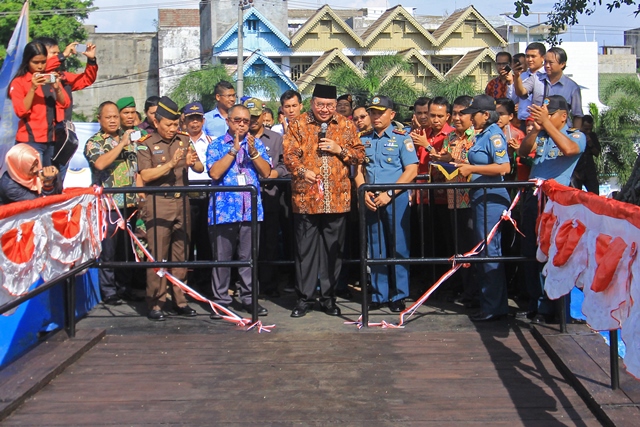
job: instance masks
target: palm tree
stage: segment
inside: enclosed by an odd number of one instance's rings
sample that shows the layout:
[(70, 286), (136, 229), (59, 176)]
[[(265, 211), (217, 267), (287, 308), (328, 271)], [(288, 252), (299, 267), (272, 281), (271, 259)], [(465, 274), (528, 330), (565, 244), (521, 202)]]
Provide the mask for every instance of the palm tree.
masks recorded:
[[(233, 82), (233, 78), (224, 65), (220, 64), (215, 65), (207, 65), (200, 70), (192, 71), (186, 74), (172, 90), (169, 96), (179, 105), (185, 105), (188, 103), (197, 101), (201, 102), (205, 111), (213, 110), (216, 103), (214, 91), (215, 85), (222, 80)], [(244, 76), (244, 84), (246, 95), (253, 96), (259, 96), (269, 98), (264, 100), (274, 99), (279, 96), (278, 87), (273, 79), (262, 75), (252, 75), (250, 76)]]
[(626, 183), (631, 186), (635, 186), (636, 181), (640, 181), (640, 171), (637, 164), (634, 168), (637, 156), (636, 146), (640, 137), (640, 82), (637, 77), (625, 76), (612, 81), (603, 91), (603, 101), (609, 108), (599, 114), (596, 131), (599, 137), (602, 147), (602, 154), (598, 160), (599, 175), (607, 177), (615, 174), (620, 184)]
[(473, 96), (483, 93), (478, 90), (474, 81), (471, 77), (467, 76), (461, 78), (457, 77), (453, 78), (451, 77), (445, 78), (442, 82), (434, 78), (427, 86), (427, 95), (432, 98), (440, 96), (444, 97), (452, 103), (457, 97), (465, 95), (469, 96)]
[(364, 105), (371, 100), (374, 96), (379, 94), (389, 96), (399, 108), (398, 115), (402, 117), (407, 115), (409, 106), (412, 106), (417, 96), (415, 88), (407, 81), (399, 77), (392, 76), (400, 71), (411, 71), (411, 65), (398, 55), (385, 55), (373, 57), (369, 62), (365, 64), (360, 74), (347, 65), (339, 65), (331, 68), (327, 77), (328, 83), (337, 87), (338, 93), (350, 93), (354, 98), (356, 105)]
[(214, 91), (215, 85), (222, 80), (232, 81), (232, 77), (228, 72), (224, 65), (220, 64), (208, 65), (199, 70), (192, 71), (185, 75), (173, 89), (169, 96), (179, 105), (185, 105), (188, 103), (197, 101), (201, 102), (205, 111), (213, 110), (216, 103)]

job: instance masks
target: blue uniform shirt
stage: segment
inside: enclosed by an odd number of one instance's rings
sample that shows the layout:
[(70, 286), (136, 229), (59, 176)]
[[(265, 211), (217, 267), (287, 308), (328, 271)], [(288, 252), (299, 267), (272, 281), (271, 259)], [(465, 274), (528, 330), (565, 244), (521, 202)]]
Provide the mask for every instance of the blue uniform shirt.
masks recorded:
[[(507, 144), (504, 134), (498, 125), (494, 123), (484, 129), (476, 135), (475, 143), (469, 150), (467, 154), (469, 163), (473, 165), (484, 165), (509, 163), (509, 157), (507, 151)], [(504, 178), (500, 175), (492, 176), (481, 175), (473, 173), (471, 178), (471, 182), (486, 183), (502, 182)], [(486, 190), (488, 194), (493, 193), (504, 195), (508, 192), (503, 188), (495, 188)], [(471, 193), (472, 200), (476, 196), (482, 196), (483, 190), (472, 190)]]
[(361, 141), (365, 148), (365, 165), (366, 182), (370, 184), (391, 183), (395, 183), (402, 174), (407, 165), (419, 163), (416, 152), (412, 139), (406, 131), (397, 131), (393, 126), (389, 126), (379, 137), (375, 131), (361, 137)]
[(228, 127), (226, 120), (220, 113), (217, 107), (213, 110), (208, 112), (204, 115), (205, 120), (204, 129), (205, 134), (212, 138), (218, 138), (226, 134)]
[[(250, 192), (219, 192), (210, 194), (208, 218), (209, 225), (247, 221), (251, 221), (251, 213)], [(263, 208), (260, 193), (258, 174), (248, 153), (246, 138), (241, 142), (241, 148), (233, 163), (219, 181), (212, 181), (212, 185), (233, 186), (239, 186), (238, 175), (243, 174), (247, 185), (254, 185), (258, 190), (258, 221), (263, 221)], [(214, 163), (224, 157), (233, 146), (233, 137), (227, 133), (211, 142), (208, 147), (206, 161), (206, 171), (210, 170)], [(255, 148), (263, 159), (269, 162), (269, 157), (261, 140), (255, 139)], [(214, 202), (215, 204), (215, 218), (214, 215)]]
[(559, 183), (566, 186), (570, 184), (571, 176), (575, 167), (586, 147), (586, 137), (582, 132), (576, 129), (570, 129), (566, 124), (561, 130), (562, 133), (566, 133), (571, 140), (578, 144), (580, 153), (572, 156), (565, 156), (544, 130), (540, 131), (536, 139), (535, 156), (530, 175), (530, 179), (554, 179)]

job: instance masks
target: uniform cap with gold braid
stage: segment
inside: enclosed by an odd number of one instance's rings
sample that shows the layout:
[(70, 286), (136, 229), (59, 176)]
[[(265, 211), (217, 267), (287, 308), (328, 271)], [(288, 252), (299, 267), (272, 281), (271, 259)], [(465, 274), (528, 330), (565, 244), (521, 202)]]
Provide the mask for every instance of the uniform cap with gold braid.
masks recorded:
[(188, 104), (183, 107), (182, 112), (183, 113), (185, 117), (193, 115), (204, 115), (204, 110), (202, 105), (198, 102), (194, 102)]
[(158, 107), (155, 114), (158, 116), (166, 118), (170, 120), (177, 120), (180, 116), (180, 112), (176, 103), (172, 101), (169, 97), (162, 96), (158, 103)]
[(393, 102), (388, 96), (379, 95), (374, 97), (369, 105), (366, 106), (367, 110), (373, 109), (383, 111), (387, 109), (393, 110), (394, 106)]

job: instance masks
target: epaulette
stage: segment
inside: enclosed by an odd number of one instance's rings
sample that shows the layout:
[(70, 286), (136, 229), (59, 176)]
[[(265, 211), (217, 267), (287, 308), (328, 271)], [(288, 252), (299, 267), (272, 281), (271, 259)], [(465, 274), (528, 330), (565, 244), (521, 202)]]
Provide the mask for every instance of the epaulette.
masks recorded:
[(568, 132), (575, 132), (579, 130), (578, 128), (570, 128), (569, 127)]
[(371, 129), (367, 130), (358, 132), (358, 138), (368, 135), (372, 133), (373, 133), (373, 129)]
[(399, 129), (397, 128), (393, 130), (393, 133), (401, 135), (406, 135), (407, 133), (407, 131), (403, 129)]
[(181, 135), (188, 136), (190, 135), (187, 132), (183, 131), (178, 131), (177, 133)]
[(142, 142), (149, 138), (151, 135), (152, 134), (147, 134), (143, 136), (140, 137), (142, 138), (140, 138), (135, 142)]

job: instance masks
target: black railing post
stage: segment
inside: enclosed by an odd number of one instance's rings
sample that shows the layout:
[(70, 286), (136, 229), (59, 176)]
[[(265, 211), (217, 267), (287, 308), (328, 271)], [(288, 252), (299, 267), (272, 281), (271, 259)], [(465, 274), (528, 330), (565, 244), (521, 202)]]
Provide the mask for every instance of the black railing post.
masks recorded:
[(567, 317), (566, 302), (567, 304), (566, 296), (562, 295), (564, 296), (561, 296), (559, 301), (560, 309), (559, 307), (560, 317), (560, 333), (567, 333)]
[(257, 202), (257, 197), (258, 191), (256, 187), (252, 185), (249, 189), (251, 198), (251, 263), (252, 285), (252, 322), (255, 323), (258, 321), (258, 297), (259, 293), (258, 270), (258, 237)]
[(612, 390), (617, 390), (619, 387), (619, 366), (618, 343), (618, 330), (609, 330), (610, 358), (610, 366), (611, 386)]
[(65, 328), (70, 339), (71, 338), (74, 338), (76, 334), (76, 326), (75, 309), (76, 303), (75, 280), (75, 275), (67, 278), (65, 282), (64, 293)]
[(367, 186), (363, 185), (358, 190), (359, 211), (360, 243), (360, 284), (362, 296), (362, 323), (363, 327), (368, 327), (368, 300), (367, 277), (367, 266), (368, 262), (367, 247), (367, 240), (366, 219), (365, 215), (366, 207), (364, 198), (365, 190)]

